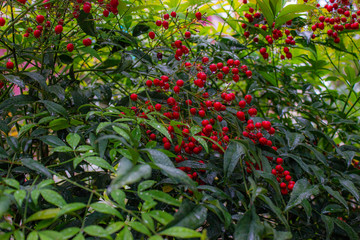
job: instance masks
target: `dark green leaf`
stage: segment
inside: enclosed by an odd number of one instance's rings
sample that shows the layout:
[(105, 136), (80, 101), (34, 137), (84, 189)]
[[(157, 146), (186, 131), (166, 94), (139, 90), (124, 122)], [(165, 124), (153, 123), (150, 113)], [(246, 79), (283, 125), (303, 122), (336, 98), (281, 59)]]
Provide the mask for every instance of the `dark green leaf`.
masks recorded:
[(142, 34), (147, 32), (150, 28), (150, 27), (142, 23), (138, 23), (134, 28), (133, 30), (133, 34), (131, 34), (135, 37), (140, 36)]
[(30, 158), (24, 158), (22, 159), (21, 160), (23, 164), (23, 165), (39, 173), (44, 175), (49, 178), (52, 178), (52, 175), (46, 167), (39, 162), (34, 160)]
[(232, 141), (227, 148), (224, 155), (224, 174), (226, 178), (230, 177), (234, 170), (239, 160), (242, 160), (246, 153), (246, 149), (245, 149), (244, 145), (241, 144), (237, 142)]
[(87, 34), (91, 36), (96, 36), (95, 23), (95, 21), (91, 13), (86, 13), (82, 10), (81, 10), (78, 19), (77, 17), (77, 21), (81, 29)]
[(64, 107), (56, 103), (46, 100), (40, 100), (39, 102), (43, 103), (48, 110), (48, 111), (52, 113), (56, 113), (61, 115), (65, 117), (69, 116), (68, 115), (68, 113)]
[(290, 199), (284, 211), (288, 211), (292, 208), (300, 204), (304, 199), (308, 199), (311, 195), (317, 195), (319, 192), (319, 187), (316, 185), (311, 186), (308, 182), (308, 180), (306, 179), (301, 179), (297, 181), (296, 182), (292, 192), (290, 196)]

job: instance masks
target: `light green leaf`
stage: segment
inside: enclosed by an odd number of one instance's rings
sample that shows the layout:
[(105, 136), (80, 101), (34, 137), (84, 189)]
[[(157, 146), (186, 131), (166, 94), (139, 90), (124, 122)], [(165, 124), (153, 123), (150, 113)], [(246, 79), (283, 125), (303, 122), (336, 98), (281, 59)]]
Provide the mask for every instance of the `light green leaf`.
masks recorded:
[(74, 133), (69, 133), (66, 138), (67, 143), (74, 149), (76, 148), (79, 143), (81, 138), (80, 137), (78, 134)]
[(26, 221), (27, 222), (39, 220), (50, 219), (56, 217), (60, 210), (60, 208), (50, 208), (45, 210), (39, 211), (30, 216)]
[(95, 211), (100, 212), (105, 214), (114, 215), (121, 219), (122, 220), (124, 220), (122, 216), (116, 209), (111, 206), (107, 204), (98, 202), (99, 203), (94, 203), (90, 205)]
[(44, 199), (48, 202), (56, 206), (61, 207), (65, 205), (66, 205), (66, 201), (63, 198), (58, 192), (48, 189), (41, 189), (40, 192)]
[(197, 238), (202, 236), (202, 234), (194, 230), (182, 227), (172, 227), (170, 228), (165, 230), (159, 233), (162, 235), (175, 237), (184, 238)]
[(89, 157), (85, 158), (85, 162), (86, 161), (91, 164), (95, 165), (104, 169), (113, 171), (114, 172), (115, 172), (114, 168), (106, 161), (103, 159), (99, 157), (95, 157), (97, 156), (93, 157)]

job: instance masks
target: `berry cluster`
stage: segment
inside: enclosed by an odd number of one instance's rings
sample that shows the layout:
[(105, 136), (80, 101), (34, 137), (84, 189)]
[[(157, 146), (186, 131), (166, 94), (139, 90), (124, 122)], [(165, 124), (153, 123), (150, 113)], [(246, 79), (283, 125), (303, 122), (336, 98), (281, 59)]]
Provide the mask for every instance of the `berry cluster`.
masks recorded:
[[(132, 104), (131, 108), (138, 117), (148, 119), (148, 114), (152, 112), (160, 113), (169, 120), (164, 123), (171, 138), (160, 137), (150, 129), (143, 125), (147, 134), (148, 141), (162, 142), (164, 149), (174, 152), (177, 156), (174, 160), (179, 163), (189, 158), (202, 158), (204, 154), (204, 147), (211, 146), (210, 150), (222, 155), (226, 150), (231, 139), (239, 139), (240, 137), (231, 135), (229, 129), (228, 114), (232, 114), (238, 119), (244, 130), (242, 138), (249, 139), (255, 144), (261, 146), (269, 146), (277, 150), (272, 141), (268, 138), (275, 134), (275, 129), (269, 121), (255, 122), (254, 118), (257, 114), (257, 109), (252, 103), (254, 98), (249, 94), (245, 95), (243, 99), (239, 99), (238, 93), (224, 89), (217, 94), (211, 94), (207, 91), (209, 88), (208, 79), (221, 80), (230, 84), (236, 84), (242, 76), (252, 78), (252, 72), (246, 65), (242, 65), (239, 59), (228, 59), (225, 64), (221, 62), (214, 63), (207, 56), (198, 58), (192, 63), (187, 60), (193, 59), (188, 55), (189, 49), (182, 42), (191, 37), (191, 33), (187, 31), (180, 36), (185, 36), (183, 40), (176, 40), (171, 44), (175, 49), (175, 59), (181, 62), (178, 71), (187, 73), (190, 77), (186, 80), (180, 79), (175, 75), (163, 75), (158, 78), (145, 80), (145, 91), (155, 91), (162, 92), (167, 95), (167, 99), (155, 102), (150, 99), (139, 97), (136, 93), (132, 93), (130, 97)], [(294, 184), (288, 171), (284, 171), (282, 163), (276, 162), (275, 173), (282, 189), (282, 193), (286, 194), (292, 190)], [(201, 173), (187, 167), (178, 167), (192, 178), (198, 180)], [(161, 26), (171, 16), (165, 13), (162, 21), (158, 20), (157, 26)], [(246, 162), (248, 174), (252, 171), (250, 165), (254, 163)], [(227, 107), (238, 110), (234, 112), (227, 111)], [(255, 169), (260, 170), (263, 168), (256, 163)], [(171, 120), (176, 120), (179, 124), (173, 125)], [(150, 39), (155, 38), (154, 34), (149, 34)], [(175, 17), (177, 13), (172, 13), (171, 17)], [(199, 130), (194, 133), (194, 126)], [(193, 119), (201, 119), (196, 121)]]

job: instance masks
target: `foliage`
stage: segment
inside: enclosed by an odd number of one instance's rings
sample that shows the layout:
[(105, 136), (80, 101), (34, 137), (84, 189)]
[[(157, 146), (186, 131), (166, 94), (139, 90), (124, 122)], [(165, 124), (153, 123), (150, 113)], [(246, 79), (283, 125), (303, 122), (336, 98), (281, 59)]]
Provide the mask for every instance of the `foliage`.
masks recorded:
[(8, 0), (0, 3), (0, 48), (5, 50), (0, 68), (0, 182), (0, 227), (1, 239), (169, 239), (174, 238), (219, 239), (359, 239), (360, 230), (359, 109), (359, 45), (356, 5), (345, 1), (331, 1), (324, 7), (313, 1), (289, 4), (282, 0), (234, 1), (100, 1), (64, 0), (14, 1)]

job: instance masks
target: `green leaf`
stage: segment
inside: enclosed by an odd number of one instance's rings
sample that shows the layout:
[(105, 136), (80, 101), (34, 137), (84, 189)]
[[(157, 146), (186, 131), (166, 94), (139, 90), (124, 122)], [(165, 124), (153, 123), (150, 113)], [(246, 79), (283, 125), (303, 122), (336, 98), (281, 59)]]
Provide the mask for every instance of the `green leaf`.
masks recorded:
[(207, 154), (208, 152), (209, 154), (209, 150), (207, 142), (200, 136), (194, 136), (195, 140), (199, 142), (204, 148)]
[(178, 211), (174, 216), (174, 219), (165, 227), (169, 228), (174, 226), (178, 226), (192, 229), (196, 229), (202, 225), (206, 219), (207, 215), (207, 208), (201, 205), (198, 205), (194, 204), (187, 200), (186, 200), (184, 201), (183, 201)]
[(10, 178), (5, 178), (7, 179), (3, 179), (3, 180), (6, 184), (7, 185), (12, 187), (16, 189), (20, 189), (20, 184), (17, 180)]
[(19, 229), (17, 230), (13, 233), (13, 235), (15, 238), (15, 240), (25, 240), (25, 236), (23, 232)]
[(133, 29), (133, 34), (131, 34), (135, 37), (140, 36), (142, 34), (146, 33), (150, 28), (150, 27), (142, 23), (138, 23)]
[(248, 210), (242, 217), (238, 222), (236, 226), (234, 235), (234, 239), (239, 240), (246, 240), (261, 239), (261, 235), (259, 234), (263, 231), (263, 227), (257, 214), (256, 214), (254, 206), (252, 205), (251, 209)]
[(86, 53), (90, 54), (91, 56), (96, 58), (100, 61), (102, 61), (101, 57), (97, 51), (93, 48), (90, 46), (86, 47), (81, 49), (81, 50)]
[(100, 226), (96, 225), (91, 225), (84, 228), (84, 232), (90, 235), (91, 236), (99, 237), (103, 238), (112, 239), (105, 229)]
[(91, 164), (95, 165), (104, 169), (113, 171), (114, 172), (115, 172), (114, 168), (106, 161), (103, 159), (99, 157), (95, 157), (97, 156), (93, 157), (88, 157), (84, 159), (86, 161)]
[(278, 18), (285, 15), (295, 13), (303, 12), (307, 12), (311, 10), (312, 10), (317, 8), (311, 5), (305, 4), (290, 4), (286, 6), (281, 10), (281, 11), (278, 17)]
[(33, 231), (29, 233), (27, 237), (27, 240), (38, 240), (38, 233), (35, 231)]
[(21, 127), (21, 129), (19, 131), (18, 136), (20, 137), (24, 134), (31, 130), (31, 129), (36, 126), (38, 125), (33, 123), (31, 124), (27, 124)]
[(116, 189), (111, 192), (111, 196), (119, 205), (124, 206), (125, 206), (125, 203), (126, 195), (123, 190), (117, 189)]
[(236, 166), (240, 159), (241, 160), (242, 160), (246, 153), (246, 149), (245, 149), (244, 145), (241, 144), (237, 142), (231, 141), (226, 150), (224, 156), (224, 174), (225, 178), (226, 178), (230, 177), (233, 172), (234, 171)]
[(0, 197), (0, 217), (2, 217), (6, 212), (10, 206), (11, 202), (9, 197), (3, 195), (1, 196)]
[(149, 214), (150, 216), (163, 225), (166, 225), (174, 219), (174, 217), (170, 214), (166, 212), (159, 210), (152, 210)]
[(56, 206), (61, 207), (66, 205), (66, 202), (60, 194), (52, 190), (48, 189), (41, 189), (40, 192), (44, 199), (48, 202)]
[(151, 168), (149, 165), (145, 164), (139, 164), (135, 166), (132, 164), (130, 160), (125, 157), (121, 159), (118, 167), (116, 176), (111, 183), (108, 189), (109, 192), (111, 192), (115, 189), (121, 188), (125, 185), (134, 183), (139, 181), (143, 178), (149, 178), (151, 175)]
[(139, 126), (137, 126), (131, 133), (132, 138), (134, 142), (135, 147), (136, 146), (140, 143), (141, 137), (142, 135), (141, 130)]
[(269, 1), (265, 0), (258, 0), (257, 3), (260, 7), (266, 19), (270, 26), (273, 23), (274, 19), (274, 13), (273, 13), (269, 4)]
[(162, 235), (175, 237), (184, 238), (194, 238), (201, 237), (202, 235), (202, 234), (194, 230), (182, 227), (172, 227), (170, 228), (165, 230), (159, 233)]
[(81, 29), (87, 34), (91, 36), (96, 36), (95, 21), (91, 13), (86, 13), (82, 10), (81, 9), (78, 19), (77, 17), (77, 21)]
[(344, 230), (347, 234), (349, 236), (350, 240), (359, 240), (359, 236), (357, 232), (349, 225), (343, 221), (342, 221), (338, 219), (333, 219), (337, 226)]
[(106, 214), (108, 214), (112, 216), (114, 215), (121, 219), (122, 220), (124, 220), (122, 215), (114, 208), (111, 206), (107, 204), (98, 202), (99, 203), (94, 203), (90, 205), (95, 211), (100, 212)]
[(290, 230), (290, 227), (285, 217), (282, 213), (280, 209), (272, 202), (270, 198), (262, 194), (258, 196), (263, 202), (267, 204), (267, 205), (276, 215), (285, 226), (287, 230)]
[(129, 222), (128, 224), (132, 229), (136, 231), (144, 234), (148, 236), (149, 236), (153, 235), (151, 233), (145, 225), (139, 222)]
[(152, 180), (145, 180), (147, 181), (143, 181), (139, 184), (137, 189), (139, 193), (140, 192), (143, 191), (151, 187), (155, 184), (156, 184), (156, 181)]
[(341, 203), (343, 204), (346, 209), (348, 209), (348, 207), (347, 203), (344, 198), (343, 198), (339, 192), (333, 190), (331, 187), (327, 186), (323, 186), (326, 191)]
[(23, 80), (20, 80), (22, 79), (18, 76), (10, 75), (2, 75), (5, 79), (11, 83), (13, 83), (17, 85), (22, 88), (25, 88), (25, 84)]
[(58, 217), (65, 214), (72, 212), (77, 211), (87, 206), (86, 205), (86, 204), (78, 202), (74, 203), (67, 204), (62, 206), (60, 211), (58, 213), (57, 217)]
[(74, 149), (76, 148), (79, 143), (81, 138), (80, 137), (78, 134), (74, 133), (69, 133), (66, 138), (67, 143)]
[(73, 152), (73, 149), (69, 148), (71, 147), (65, 146), (61, 146), (54, 148), (54, 152)]
[(313, 147), (308, 144), (304, 144), (300, 143), (302, 144), (298, 144), (307, 148), (314, 153), (315, 156), (317, 160), (318, 160), (326, 166), (328, 166), (328, 164), (324, 155), (318, 151)]
[(24, 190), (18, 190), (14, 193), (14, 197), (16, 201), (17, 202), (19, 207), (22, 207), (23, 200), (25, 199), (26, 195), (26, 191)]
[(117, 222), (113, 223), (106, 227), (106, 229), (105, 229), (107, 233), (112, 234), (119, 231), (120, 229), (124, 227), (124, 223), (122, 222)]
[(158, 150), (152, 149), (142, 149), (150, 154), (151, 158), (155, 164), (160, 164), (171, 167), (175, 167), (173, 163), (166, 154)]
[(286, 137), (288, 142), (288, 146), (290, 147), (290, 150), (294, 150), (297, 146), (305, 140), (305, 139), (304, 135), (297, 133), (292, 133), (287, 131), (286, 133)]
[(144, 196), (146, 197), (150, 197), (154, 199), (165, 203), (170, 205), (177, 206), (177, 207), (180, 206), (180, 201), (172, 197), (168, 194), (164, 192), (157, 190), (148, 190), (150, 191), (140, 192), (139, 195), (140, 197)]
[(21, 160), (24, 166), (39, 173), (44, 175), (49, 178), (52, 178), (52, 175), (46, 167), (40, 163), (30, 158), (23, 158)]
[(341, 185), (349, 191), (355, 198), (359, 203), (360, 201), (360, 197), (358, 189), (357, 189), (352, 181), (343, 179), (341, 179), (339, 180)]
[(41, 220), (47, 219), (51, 219), (55, 217), (56, 217), (60, 210), (60, 208), (50, 208), (45, 210), (39, 211), (30, 216), (26, 221), (27, 222)]
[(319, 193), (319, 189), (318, 185), (310, 186), (307, 179), (301, 179), (297, 181), (296, 182), (287, 205), (284, 211), (288, 211), (292, 208), (300, 204), (303, 200), (308, 198), (312, 195), (315, 195)]
[(61, 54), (60, 56), (59, 54), (59, 59), (60, 59), (62, 63), (67, 64), (72, 64), (74, 60), (73, 59), (71, 56), (65, 54)]
[(68, 239), (72, 237), (80, 231), (80, 228), (76, 227), (69, 227), (67, 228), (66, 228), (60, 232), (64, 239)]
[(58, 232), (50, 230), (46, 230), (44, 231), (38, 232), (39, 236), (41, 240), (62, 240), (63, 238), (63, 236)]
[(61, 140), (57, 137), (52, 135), (46, 135), (48, 136), (43, 136), (39, 137), (40, 140), (46, 144), (53, 147), (64, 146), (66, 146), (66, 144)]
[(131, 232), (129, 231), (128, 227), (124, 227), (122, 231), (117, 235), (116, 240), (133, 240), (133, 236)]
[(284, 24), (288, 21), (294, 19), (294, 18), (302, 16), (304, 14), (300, 14), (291, 13), (287, 14), (280, 16), (276, 18), (276, 22), (275, 27), (278, 27)]
[(325, 223), (326, 233), (326, 239), (329, 240), (330, 240), (330, 237), (334, 229), (334, 223), (333, 218), (330, 217), (325, 215), (321, 214), (321, 218), (324, 223)]
[(191, 187), (195, 187), (195, 182), (185, 173), (181, 170), (174, 167), (167, 166), (162, 164), (156, 164), (156, 166), (160, 168), (165, 176), (166, 176), (177, 181), (178, 183), (185, 184)]
[(16, 96), (8, 98), (0, 104), (0, 110), (5, 110), (14, 106), (20, 106), (29, 104), (33, 103), (37, 100), (35, 97), (28, 95), (19, 95), (17, 96)]
[(114, 131), (121, 136), (125, 138), (128, 142), (130, 141), (130, 137), (128, 133), (123, 129), (116, 126), (113, 126)]
[(37, 102), (39, 102), (43, 103), (48, 110), (49, 112), (59, 114), (65, 117), (69, 116), (68, 115), (68, 113), (64, 107), (58, 104), (51, 101), (45, 100), (41, 100)]
[(114, 123), (110, 122), (101, 122), (98, 126), (96, 130), (96, 134), (97, 134), (101, 131), (108, 126), (112, 125)]
[(168, 131), (163, 125), (159, 123), (154, 120), (150, 120), (152, 121), (147, 121), (147, 125), (148, 124), (155, 129), (161, 133), (171, 142), (172, 142), (172, 139)]

